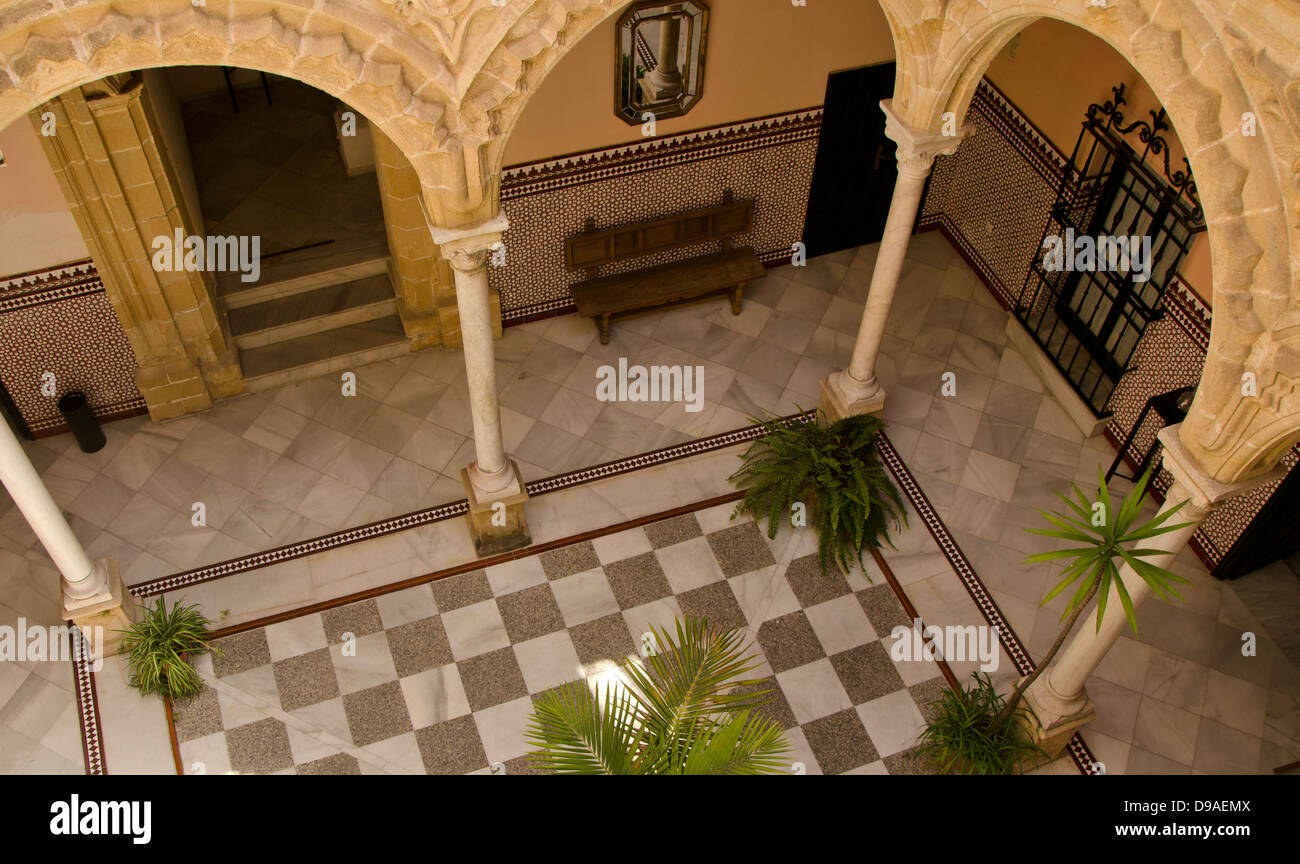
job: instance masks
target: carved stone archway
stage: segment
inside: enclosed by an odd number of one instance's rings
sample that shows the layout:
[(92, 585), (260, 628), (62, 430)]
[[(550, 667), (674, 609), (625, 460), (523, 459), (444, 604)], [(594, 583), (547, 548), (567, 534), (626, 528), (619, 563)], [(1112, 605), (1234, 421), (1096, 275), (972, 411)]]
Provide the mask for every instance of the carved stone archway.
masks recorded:
[[(945, 111), (964, 117), (977, 84), (993, 57), (1018, 31), (1039, 18), (1055, 18), (1075, 25), (1105, 40), (1143, 76), (1170, 115), (1191, 161), (1206, 214), (1212, 255), (1214, 321), (1207, 362), (1193, 408), (1181, 431), (1181, 441), (1210, 474), (1225, 484), (1266, 473), (1300, 437), (1300, 171), (1300, 63), (1285, 35), (1300, 31), (1300, 10), (1275, 5), (1185, 0), (1135, 0), (1099, 5), (1079, 0), (881, 0), (897, 44), (899, 72), (894, 106), (912, 127), (938, 129)], [(1252, 114), (1260, 132), (1252, 137), (1241, 134), (1245, 115)]]

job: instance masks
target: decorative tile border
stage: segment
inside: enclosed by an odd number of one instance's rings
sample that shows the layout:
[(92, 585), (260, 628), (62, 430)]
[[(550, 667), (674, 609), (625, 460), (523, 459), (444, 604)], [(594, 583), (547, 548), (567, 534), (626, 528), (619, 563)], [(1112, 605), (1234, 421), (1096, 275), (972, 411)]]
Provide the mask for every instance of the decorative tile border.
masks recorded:
[[(468, 502), (463, 499), (457, 501), (297, 543), (160, 578), (129, 587), (132, 596), (144, 598), (196, 584), (244, 573), (363, 541), (454, 518), (468, 513)], [(762, 435), (761, 425), (744, 428), (567, 473), (525, 483), (530, 498), (613, 476), (686, 458), (752, 440)], [(786, 422), (799, 422), (812, 415), (808, 413), (782, 418)]]
[[(919, 515), (977, 607), (990, 626), (996, 627), (1003, 647), (1011, 658), (1021, 676), (1030, 674), (1036, 667), (1030, 656), (981, 580), (886, 435), (882, 433), (877, 444), (878, 451), (903, 492)], [(1085, 774), (1101, 774), (1098, 763), (1080, 736), (1076, 734), (1072, 737), (1067, 748), (1080, 771)]]
[(104, 755), (100, 719), (94, 675), (90, 664), (86, 662), (83, 638), (79, 629), (72, 625), (71, 631), (73, 643), (72, 660), (74, 684), (87, 775), (108, 775)]

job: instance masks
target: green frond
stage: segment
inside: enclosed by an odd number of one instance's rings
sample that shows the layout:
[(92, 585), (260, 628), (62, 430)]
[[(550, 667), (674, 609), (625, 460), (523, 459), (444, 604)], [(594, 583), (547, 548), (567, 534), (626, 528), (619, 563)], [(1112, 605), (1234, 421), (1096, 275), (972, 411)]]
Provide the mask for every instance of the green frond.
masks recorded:
[(647, 659), (629, 658), (622, 666), (629, 685), (610, 686), (602, 696), (593, 696), (586, 684), (578, 681), (538, 698), (526, 738), (540, 750), (532, 757), (533, 764), (551, 773), (588, 774), (786, 773), (788, 765), (779, 757), (790, 749), (779, 726), (753, 712), (769, 702), (770, 690), (736, 693), (737, 687), (752, 687), (760, 681), (742, 677), (756, 666), (742, 646), (743, 630), (722, 630), (699, 618), (676, 622), (676, 634), (653, 627), (656, 649)]

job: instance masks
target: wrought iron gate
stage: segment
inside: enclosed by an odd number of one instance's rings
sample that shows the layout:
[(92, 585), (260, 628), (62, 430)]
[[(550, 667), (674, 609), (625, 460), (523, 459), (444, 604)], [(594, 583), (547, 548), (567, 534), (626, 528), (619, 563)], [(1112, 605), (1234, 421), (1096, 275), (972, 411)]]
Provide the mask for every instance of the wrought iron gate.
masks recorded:
[[(1162, 316), (1161, 300), (1170, 279), (1177, 271), (1195, 234), (1206, 227), (1187, 159), (1182, 170), (1171, 172), (1168, 144), (1160, 133), (1170, 128), (1163, 110), (1150, 112), (1151, 123), (1139, 120), (1124, 126), (1124, 85), (1113, 87), (1114, 100), (1090, 106), (1049, 215), (1039, 253), (1030, 268), (1015, 310), (1016, 315), (1100, 419), (1117, 381), (1124, 372), (1148, 323)], [(1124, 139), (1135, 130), (1143, 149), (1139, 152)], [(1163, 157), (1163, 174), (1147, 160), (1150, 156)]]

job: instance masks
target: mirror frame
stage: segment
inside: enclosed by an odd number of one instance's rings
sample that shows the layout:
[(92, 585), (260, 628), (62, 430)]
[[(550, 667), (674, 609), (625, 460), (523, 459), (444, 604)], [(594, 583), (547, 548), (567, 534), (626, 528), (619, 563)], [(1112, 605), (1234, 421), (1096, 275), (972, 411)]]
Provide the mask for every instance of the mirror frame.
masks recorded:
[[(708, 33), (709, 8), (703, 0), (640, 0), (631, 5), (618, 19), (614, 32), (615, 64), (615, 114), (628, 125), (642, 125), (644, 113), (650, 113), (657, 120), (686, 115), (703, 97)], [(631, 101), (635, 82), (631, 77), (636, 64), (624, 65), (624, 58), (636, 55), (633, 40), (637, 24), (644, 20), (655, 18), (676, 12), (688, 18), (692, 28), (699, 31), (698, 45), (693, 55), (687, 57), (687, 65), (695, 70), (695, 85), (674, 99), (637, 106)]]

